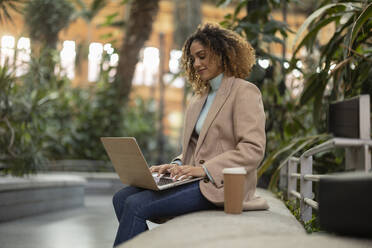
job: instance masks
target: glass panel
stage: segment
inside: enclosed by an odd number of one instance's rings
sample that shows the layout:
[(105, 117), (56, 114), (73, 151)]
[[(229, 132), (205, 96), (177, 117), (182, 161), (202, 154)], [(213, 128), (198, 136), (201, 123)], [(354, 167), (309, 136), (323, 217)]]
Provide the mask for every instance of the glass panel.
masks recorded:
[(8, 63), (10, 65), (12, 65), (14, 60), (14, 56), (15, 38), (12, 36), (8, 35), (4, 35), (1, 40), (1, 51), (0, 62), (3, 67), (5, 63)]
[(61, 67), (62, 69), (61, 74), (66, 76), (70, 79), (73, 79), (75, 76), (75, 61), (76, 55), (75, 46), (75, 42), (73, 41), (67, 40), (63, 42), (63, 48), (61, 52), (60, 51), (61, 63)]
[(88, 81), (91, 82), (97, 81), (99, 77), (100, 69), (100, 65), (102, 58), (103, 49), (103, 45), (100, 43), (92, 42), (89, 47), (88, 64)]

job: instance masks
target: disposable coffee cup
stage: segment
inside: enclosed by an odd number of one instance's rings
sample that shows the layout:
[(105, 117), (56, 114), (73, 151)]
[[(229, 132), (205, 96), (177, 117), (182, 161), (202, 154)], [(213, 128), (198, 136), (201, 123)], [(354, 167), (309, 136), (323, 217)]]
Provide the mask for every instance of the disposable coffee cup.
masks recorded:
[(239, 214), (242, 212), (243, 206), (245, 179), (246, 171), (244, 167), (237, 167), (235, 168), (226, 168), (223, 170), (224, 178), (224, 209), (225, 213), (234, 214)]

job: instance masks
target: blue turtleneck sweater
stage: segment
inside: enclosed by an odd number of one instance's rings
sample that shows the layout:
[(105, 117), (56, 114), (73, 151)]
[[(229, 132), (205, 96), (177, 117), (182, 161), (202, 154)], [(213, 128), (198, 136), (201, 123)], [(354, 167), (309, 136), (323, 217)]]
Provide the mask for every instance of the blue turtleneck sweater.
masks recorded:
[(222, 81), (223, 75), (223, 73), (222, 73), (210, 80), (210, 87), (211, 85), (210, 91), (208, 94), (207, 100), (206, 101), (202, 109), (196, 124), (195, 129), (195, 130), (198, 135), (200, 135), (201, 130), (208, 113), (211, 106), (216, 95), (216, 93), (220, 86)]

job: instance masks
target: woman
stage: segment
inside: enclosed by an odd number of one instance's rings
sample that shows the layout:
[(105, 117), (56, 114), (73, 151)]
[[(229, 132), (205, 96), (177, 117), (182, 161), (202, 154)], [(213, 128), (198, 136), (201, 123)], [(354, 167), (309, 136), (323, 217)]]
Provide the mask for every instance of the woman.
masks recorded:
[(223, 168), (244, 166), (247, 170), (245, 189), (245, 196), (243, 206), (244, 210), (267, 209), (267, 205), (264, 199), (255, 196), (256, 182), (256, 170), (264, 155), (265, 143), (265, 116), (260, 92), (257, 87), (242, 79), (248, 76), (255, 61), (254, 49), (239, 35), (216, 24), (208, 23), (199, 27), (195, 33), (188, 38), (183, 47), (182, 65), (195, 93), (186, 110), (183, 138), (182, 154), (168, 164), (150, 167), (150, 171), (161, 173), (168, 172), (176, 179), (182, 177), (202, 177), (206, 179), (159, 192), (132, 187), (127, 187), (115, 194), (113, 201), (116, 214), (120, 223), (115, 242), (115, 246), (148, 229), (145, 220), (150, 219), (176, 216), (195, 211), (213, 209), (223, 206), (224, 200), (223, 176), (222, 172)]

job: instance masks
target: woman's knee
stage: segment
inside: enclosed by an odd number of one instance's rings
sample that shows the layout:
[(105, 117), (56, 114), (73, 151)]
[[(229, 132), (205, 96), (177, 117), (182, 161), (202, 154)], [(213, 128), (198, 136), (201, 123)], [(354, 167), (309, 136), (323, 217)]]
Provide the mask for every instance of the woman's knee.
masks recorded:
[(116, 210), (122, 208), (122, 206), (125, 202), (128, 197), (142, 190), (139, 189), (134, 187), (129, 186), (122, 189), (115, 193), (112, 199), (113, 205), (115, 209)]
[(125, 210), (132, 215), (134, 215), (140, 218), (145, 218), (147, 217), (146, 210), (146, 206), (148, 201), (145, 198), (144, 200), (143, 194), (134, 194), (136, 195), (132, 195), (126, 198), (124, 205)]
[(121, 205), (119, 204), (122, 200), (122, 196), (123, 198), (122, 194), (123, 196), (122, 191), (125, 189), (121, 189), (121, 190), (115, 193), (112, 199), (113, 206), (116, 208), (116, 206)]
[(122, 195), (120, 194), (121, 190), (117, 192), (116, 192), (113, 197), (112, 200), (113, 206), (116, 214), (118, 218), (119, 219), (120, 219), (122, 207), (122, 202), (123, 200), (121, 199)]
[(138, 197), (134, 196), (136, 195), (131, 195), (133, 196), (128, 197), (125, 201), (124, 205), (126, 210), (127, 210), (133, 214), (135, 214), (137, 210), (139, 207)]

